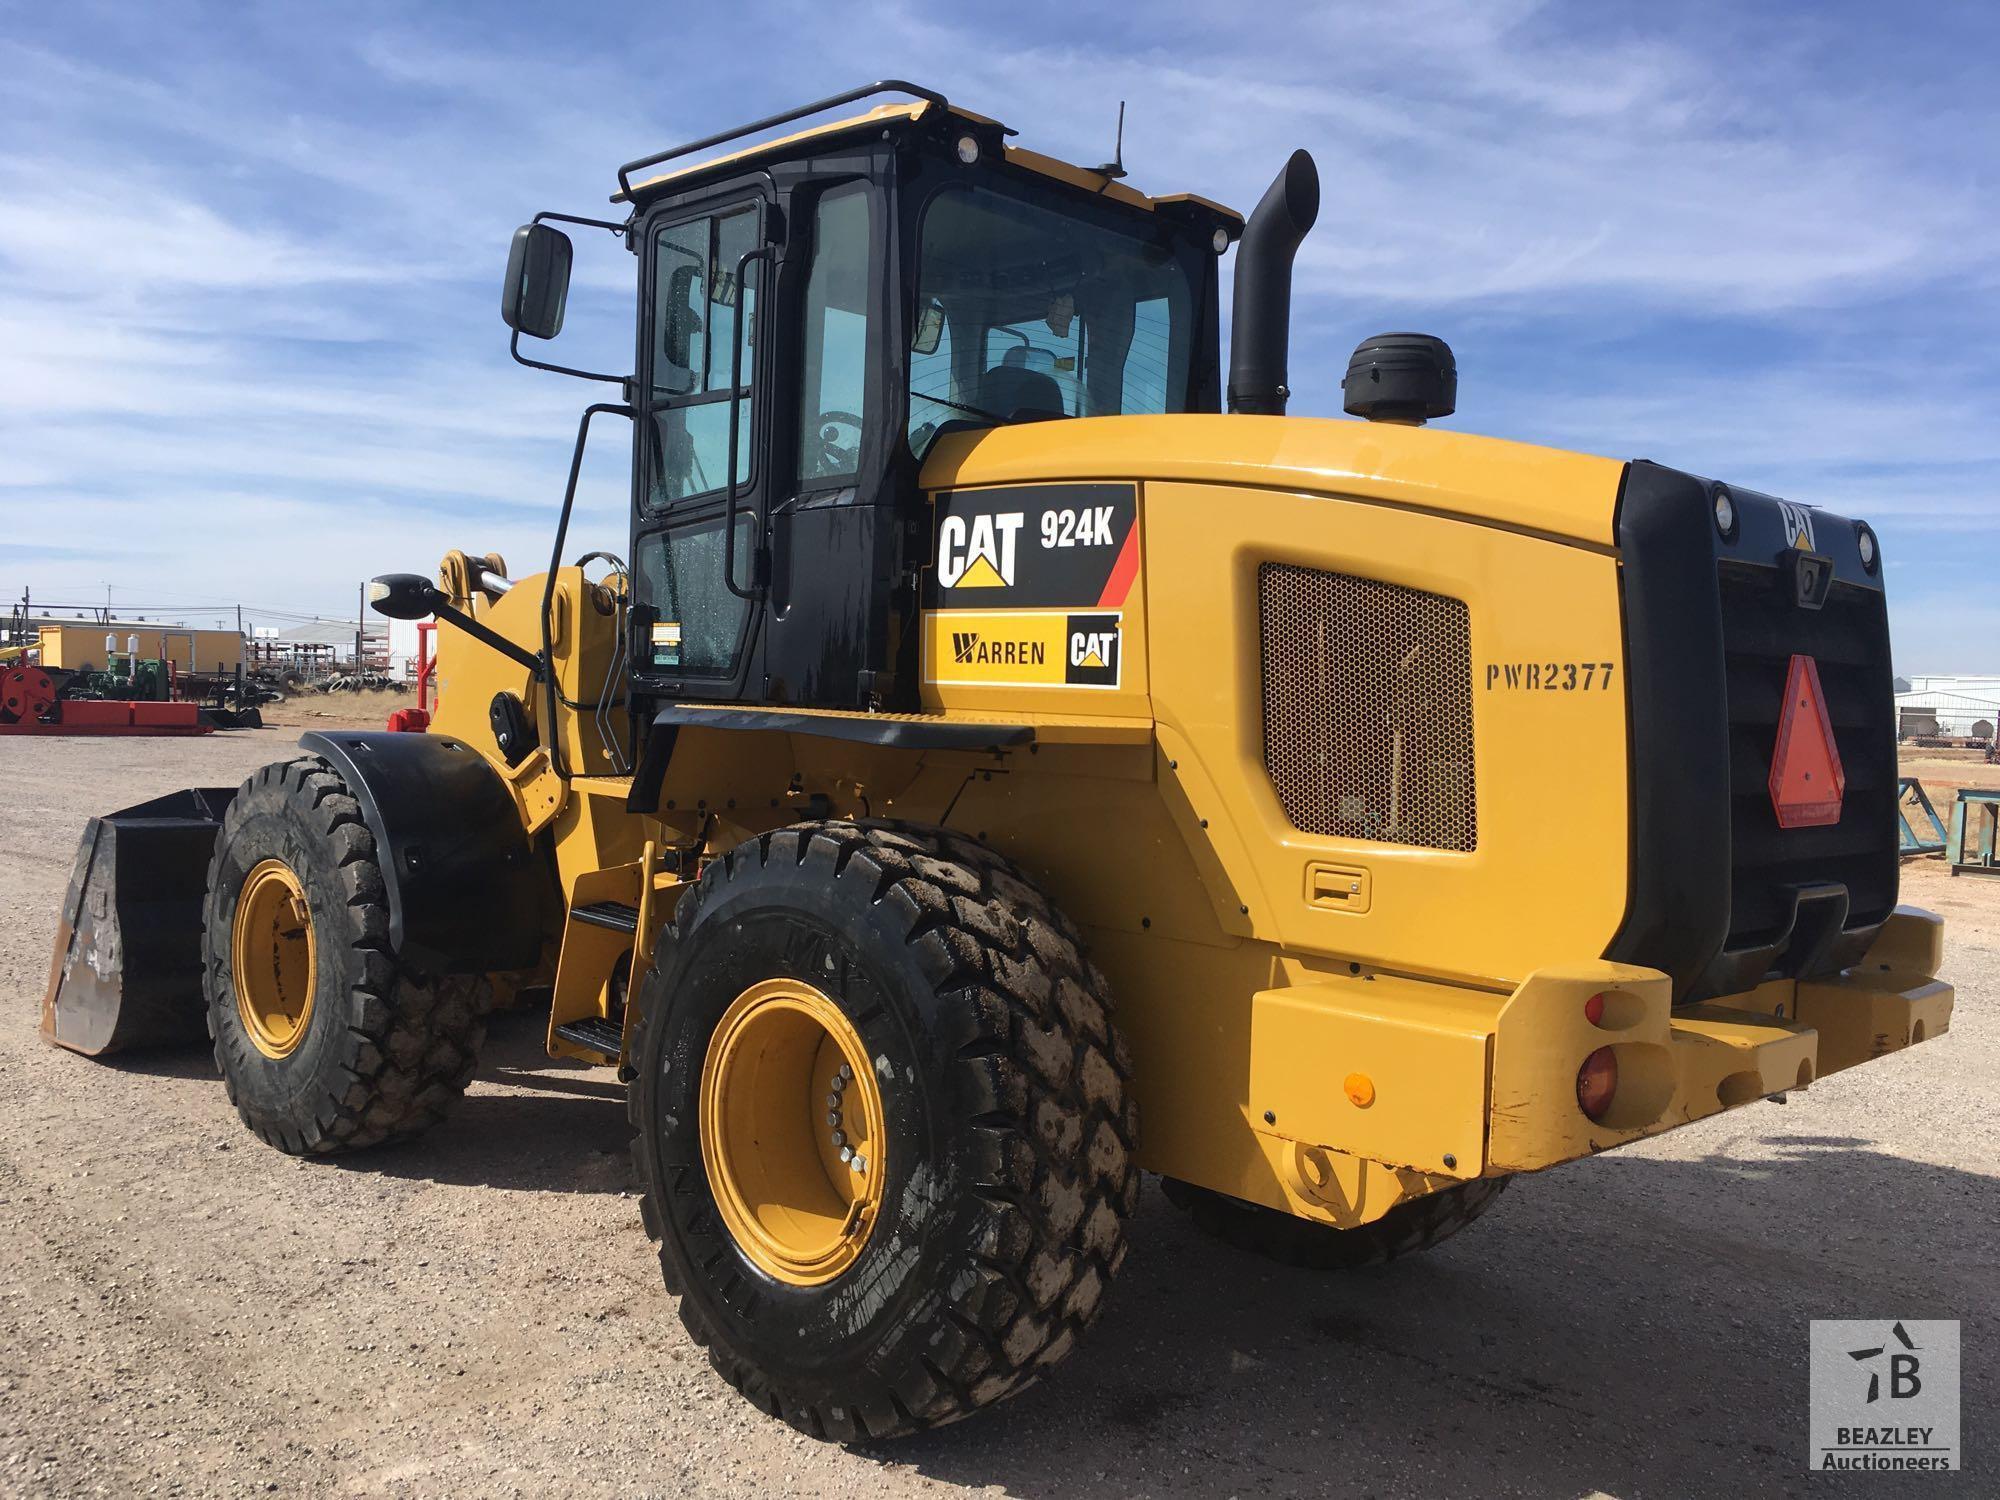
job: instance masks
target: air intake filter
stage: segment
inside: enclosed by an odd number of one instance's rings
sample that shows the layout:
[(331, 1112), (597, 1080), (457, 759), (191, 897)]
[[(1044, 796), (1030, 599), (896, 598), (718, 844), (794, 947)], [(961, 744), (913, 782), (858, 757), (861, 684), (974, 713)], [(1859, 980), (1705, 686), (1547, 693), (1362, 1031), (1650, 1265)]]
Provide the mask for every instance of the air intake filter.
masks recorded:
[(1426, 419), (1450, 416), (1456, 408), (1456, 363), (1449, 345), (1438, 337), (1416, 333), (1386, 333), (1363, 340), (1353, 352), (1343, 386), (1345, 412), (1369, 420), (1421, 425)]

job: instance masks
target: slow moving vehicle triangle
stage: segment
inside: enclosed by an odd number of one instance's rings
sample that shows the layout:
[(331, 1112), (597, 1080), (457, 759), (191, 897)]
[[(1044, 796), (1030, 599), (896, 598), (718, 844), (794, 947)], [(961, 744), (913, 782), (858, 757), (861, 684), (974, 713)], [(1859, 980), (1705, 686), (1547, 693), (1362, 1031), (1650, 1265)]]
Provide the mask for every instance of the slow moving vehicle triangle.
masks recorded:
[(1795, 653), (1790, 660), (1786, 691), (1769, 778), (1769, 790), (1779, 826), (1786, 829), (1831, 825), (1839, 821), (1844, 791), (1844, 775), (1814, 658)]

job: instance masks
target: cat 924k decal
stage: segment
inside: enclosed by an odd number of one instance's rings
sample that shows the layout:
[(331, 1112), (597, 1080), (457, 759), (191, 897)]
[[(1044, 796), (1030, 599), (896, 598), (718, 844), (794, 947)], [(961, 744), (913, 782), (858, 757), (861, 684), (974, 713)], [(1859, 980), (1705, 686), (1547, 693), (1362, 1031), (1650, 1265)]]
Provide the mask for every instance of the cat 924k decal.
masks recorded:
[(1115, 609), (1121, 607), (1136, 578), (1139, 563), (1135, 487), (1123, 484), (1070, 484), (950, 491), (936, 497), (932, 564), (926, 576), (924, 607), (928, 610), (1067, 609)]

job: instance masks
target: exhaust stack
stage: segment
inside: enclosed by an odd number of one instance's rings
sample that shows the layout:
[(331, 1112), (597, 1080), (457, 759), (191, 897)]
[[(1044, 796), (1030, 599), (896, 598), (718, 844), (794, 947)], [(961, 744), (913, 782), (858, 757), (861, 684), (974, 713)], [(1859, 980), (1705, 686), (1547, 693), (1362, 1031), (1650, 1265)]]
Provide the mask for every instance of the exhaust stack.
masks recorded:
[(1294, 151), (1253, 212), (1237, 248), (1228, 403), (1230, 412), (1283, 415), (1288, 402), (1288, 350), (1293, 259), (1300, 243), (1317, 218), (1320, 194), (1318, 173), (1312, 156), (1303, 149)]

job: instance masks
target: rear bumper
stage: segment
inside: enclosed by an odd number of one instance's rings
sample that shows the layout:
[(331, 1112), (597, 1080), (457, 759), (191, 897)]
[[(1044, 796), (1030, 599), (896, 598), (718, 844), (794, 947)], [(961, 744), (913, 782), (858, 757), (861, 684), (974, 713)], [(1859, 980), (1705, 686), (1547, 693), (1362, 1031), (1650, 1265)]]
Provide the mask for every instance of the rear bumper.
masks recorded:
[[(1331, 980), (1259, 992), (1254, 998), (1247, 1113), (1277, 1182), (1258, 1200), (1342, 1225), (1368, 1221), (1398, 1202), (1475, 1177), (1537, 1170), (1604, 1151), (1782, 1092), (1935, 1037), (1949, 1028), (1953, 989), (1936, 977), (1942, 954), (1942, 922), (1933, 914), (1901, 907), (1886, 921), (1861, 962), (1830, 978), (1771, 981), (1747, 992), (1675, 1009), (1672, 979), (1662, 971), (1599, 960), (1538, 970), (1509, 994), (1471, 991), (1388, 976)], [(1620, 1082), (1603, 1119), (1591, 1121), (1577, 1105), (1577, 1074), (1585, 1060), (1601, 1046), (1614, 1049)], [(1599, 1021), (1590, 1020), (1585, 1006), (1603, 995)]]
[[(1859, 964), (1823, 980), (1775, 980), (1740, 994), (1672, 1009), (1665, 975), (1607, 962), (1539, 972), (1521, 986), (1500, 1013), (1493, 1040), (1487, 1170), (1531, 1171), (1601, 1151), (1788, 1090), (1935, 1037), (1949, 1028), (1954, 990), (1935, 976), (1941, 960), (1942, 922), (1929, 913), (1901, 907), (1890, 917)], [(1619, 1087), (1602, 1121), (1589, 1121), (1576, 1104), (1575, 1079), (1583, 1059), (1598, 1046), (1611, 1046), (1619, 1062)], [(1602, 1024), (1594, 1025), (1582, 1014), (1585, 1001), (1598, 992), (1607, 996)]]

